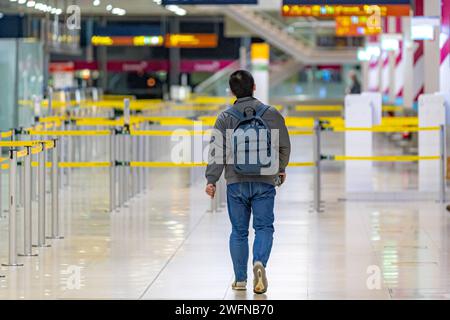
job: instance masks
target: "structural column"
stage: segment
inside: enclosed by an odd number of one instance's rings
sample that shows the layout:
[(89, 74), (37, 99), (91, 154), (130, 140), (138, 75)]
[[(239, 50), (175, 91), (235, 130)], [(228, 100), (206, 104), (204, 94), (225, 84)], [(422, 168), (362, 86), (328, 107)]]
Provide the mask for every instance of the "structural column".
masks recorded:
[(413, 83), (414, 71), (414, 43), (411, 39), (411, 17), (403, 17), (402, 21), (403, 37), (402, 56), (403, 54), (403, 74), (404, 80), (402, 93), (403, 99), (403, 105), (407, 108), (412, 108), (414, 101), (414, 88)]
[[(424, 92), (431, 94), (440, 91), (440, 80), (438, 75), (440, 74), (440, 28), (435, 26), (434, 33), (434, 40), (424, 41)], [(424, 15), (427, 16), (437, 17), (441, 17), (441, 0), (425, 0), (424, 3)]]
[(450, 0), (442, 0), (442, 12), (441, 23), (440, 46), (440, 91), (446, 93), (450, 92)]
[(269, 104), (269, 62), (270, 48), (267, 43), (254, 43), (251, 47), (251, 54), (252, 72), (255, 80), (256, 88), (255, 97), (259, 99), (262, 103)]

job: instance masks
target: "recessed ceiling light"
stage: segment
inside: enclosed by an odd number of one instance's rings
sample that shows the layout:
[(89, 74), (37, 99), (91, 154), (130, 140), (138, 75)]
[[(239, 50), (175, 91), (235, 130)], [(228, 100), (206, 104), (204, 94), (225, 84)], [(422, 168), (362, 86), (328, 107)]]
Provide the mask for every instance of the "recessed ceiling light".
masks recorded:
[(28, 1), (26, 5), (28, 6), (26, 7), (34, 7), (36, 3), (35, 1)]
[(109, 3), (106, 7), (107, 12), (108, 11), (111, 11), (113, 8), (114, 7), (110, 4)]
[(94, 6), (99, 6), (101, 3), (101, 1), (99, 0), (94, 0), (93, 3)]
[(20, 4), (24, 4), (28, 1), (26, 0), (18, 0), (18, 3)]

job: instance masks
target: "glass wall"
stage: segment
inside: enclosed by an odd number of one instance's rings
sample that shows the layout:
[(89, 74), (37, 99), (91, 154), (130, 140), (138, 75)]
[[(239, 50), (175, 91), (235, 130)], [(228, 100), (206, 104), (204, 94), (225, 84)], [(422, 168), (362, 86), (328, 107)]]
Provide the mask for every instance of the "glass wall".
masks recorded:
[(17, 92), (16, 91), (16, 66), (17, 68), (16, 60), (17, 44), (15, 39), (0, 39), (0, 113), (0, 131), (4, 131), (14, 127), (18, 120), (18, 116), (15, 108)]
[(31, 125), (34, 118), (34, 110), (31, 102), (34, 96), (36, 96), (42, 99), (43, 95), (43, 47), (40, 42), (30, 39), (0, 39), (0, 76), (2, 80), (0, 82), (0, 131), (4, 131), (12, 128)]
[(34, 95), (42, 100), (43, 94), (44, 82), (43, 65), (44, 61), (43, 52), (43, 46), (41, 42), (31, 39), (18, 39), (19, 46), (18, 55), (18, 126), (28, 127), (33, 123), (34, 117), (34, 109), (32, 103)]

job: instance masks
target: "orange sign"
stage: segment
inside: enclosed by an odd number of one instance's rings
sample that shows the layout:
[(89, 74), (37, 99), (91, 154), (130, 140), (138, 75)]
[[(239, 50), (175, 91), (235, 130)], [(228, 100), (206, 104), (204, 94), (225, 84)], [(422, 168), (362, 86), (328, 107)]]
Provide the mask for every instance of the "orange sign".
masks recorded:
[[(301, 17), (305, 16), (324, 17), (353, 16), (369, 16), (373, 14), (372, 10), (370, 5), (282, 5), (282, 15), (286, 17)], [(381, 16), (409, 16), (411, 8), (409, 5), (379, 5)]]
[(163, 36), (92, 36), (91, 41), (92, 45), (97, 46), (163, 46)]
[(216, 34), (167, 34), (165, 38), (165, 46), (169, 48), (213, 48), (218, 46), (218, 38)]
[(369, 17), (365, 16), (341, 16), (335, 18), (336, 22), (336, 36), (368, 36), (381, 34), (382, 30), (381, 26), (371, 26), (368, 22)]

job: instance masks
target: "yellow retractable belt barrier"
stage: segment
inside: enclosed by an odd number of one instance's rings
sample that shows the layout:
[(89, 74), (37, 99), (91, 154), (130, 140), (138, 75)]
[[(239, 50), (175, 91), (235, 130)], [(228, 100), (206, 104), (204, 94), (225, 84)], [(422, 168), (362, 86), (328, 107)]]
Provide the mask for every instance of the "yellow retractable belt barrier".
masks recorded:
[[(133, 167), (152, 167), (156, 168), (161, 167), (200, 167), (205, 166), (208, 164), (203, 162), (189, 163), (184, 163), (162, 162), (130, 162), (130, 166)], [(316, 165), (312, 162), (293, 162), (288, 164), (289, 167), (305, 167), (314, 166)]]
[[(340, 105), (298, 105), (294, 107), (296, 111), (310, 112), (329, 111), (336, 111), (336, 112), (344, 110), (344, 106)], [(404, 110), (404, 107), (400, 106), (387, 105), (382, 107), (382, 111), (385, 112), (391, 112), (400, 111)]]
[(368, 157), (360, 156), (334, 156), (334, 160), (337, 161), (365, 161), (388, 162), (405, 162), (418, 161), (439, 160), (441, 156), (371, 156), (373, 157), (366, 156)]
[(315, 163), (313, 162), (292, 162), (288, 164), (288, 167), (314, 167), (315, 165)]
[[(185, 163), (161, 162), (136, 162), (134, 161), (129, 163), (129, 167), (136, 167), (159, 168), (177, 167), (180, 168), (203, 167), (208, 164), (203, 162)], [(58, 165), (59, 168), (108, 168), (112, 166), (111, 162), (60, 162)], [(316, 165), (312, 162), (293, 162), (289, 164), (289, 167), (311, 167)], [(9, 164), (2, 164), (2, 169), (9, 169)], [(38, 167), (39, 163), (33, 160), (32, 165), (34, 167)], [(46, 167), (51, 169), (52, 163), (50, 162), (46, 162)]]
[(79, 126), (123, 126), (124, 124), (124, 120), (119, 120), (99, 119), (88, 118), (84, 119), (79, 119), (75, 120), (76, 125)]
[(13, 130), (12, 130), (5, 132), (1, 132), (0, 134), (0, 138), (8, 138), (12, 136), (13, 134)]
[(198, 162), (200, 163), (183, 163), (163, 162), (130, 162), (130, 167), (181, 167), (197, 167), (206, 166), (206, 163)]
[(334, 127), (330, 128), (332, 131), (337, 132), (362, 131), (373, 132), (393, 132), (391, 133), (400, 132), (410, 132), (431, 131), (438, 131), (441, 129), (438, 127), (391, 127), (375, 126), (377, 127), (368, 128), (360, 127), (362, 128), (357, 128)]
[(22, 150), (17, 152), (17, 157), (18, 159), (28, 156), (29, 154), (28, 155), (28, 150), (26, 149)]
[(60, 162), (59, 164), (59, 168), (102, 168), (111, 167), (111, 163), (109, 162)]
[(84, 130), (76, 131), (78, 130), (68, 131), (45, 131), (29, 130), (28, 134), (32, 135), (43, 136), (105, 136), (110, 135), (111, 132), (108, 130)]
[(54, 144), (54, 142), (52, 141), (0, 141), (0, 147), (8, 147), (12, 148), (13, 147), (28, 147), (37, 146), (43, 143), (47, 146), (45, 147), (53, 148)]
[(187, 136), (200, 135), (204, 135), (210, 133), (207, 131), (192, 131), (180, 129), (181, 130), (141, 130), (137, 131), (133, 130), (129, 133), (133, 136)]

